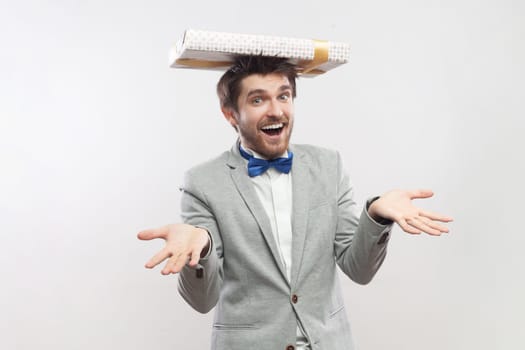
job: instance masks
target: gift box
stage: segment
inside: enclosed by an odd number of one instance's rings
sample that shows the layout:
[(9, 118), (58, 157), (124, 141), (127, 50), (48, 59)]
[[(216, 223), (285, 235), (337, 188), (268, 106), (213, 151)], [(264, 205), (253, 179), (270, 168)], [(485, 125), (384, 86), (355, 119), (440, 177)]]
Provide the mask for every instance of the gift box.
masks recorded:
[(256, 55), (282, 57), (287, 59), (297, 66), (299, 75), (315, 76), (326, 72), (338, 66), (347, 62), (349, 58), (350, 46), (346, 43), (319, 40), (259, 35), (193, 30), (186, 30), (182, 39), (170, 50), (170, 67), (175, 68), (181, 68), (225, 70), (231, 66), (233, 58), (237, 55)]

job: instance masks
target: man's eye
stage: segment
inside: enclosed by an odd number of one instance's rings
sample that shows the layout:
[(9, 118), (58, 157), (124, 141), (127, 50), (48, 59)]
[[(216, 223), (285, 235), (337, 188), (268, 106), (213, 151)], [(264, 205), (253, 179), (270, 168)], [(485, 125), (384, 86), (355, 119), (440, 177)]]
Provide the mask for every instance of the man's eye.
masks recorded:
[(280, 95), (280, 99), (283, 101), (287, 101), (290, 97), (289, 94), (282, 94), (284, 95)]
[(252, 100), (252, 104), (258, 104), (262, 103), (262, 98), (258, 97), (257, 97), (253, 99)]

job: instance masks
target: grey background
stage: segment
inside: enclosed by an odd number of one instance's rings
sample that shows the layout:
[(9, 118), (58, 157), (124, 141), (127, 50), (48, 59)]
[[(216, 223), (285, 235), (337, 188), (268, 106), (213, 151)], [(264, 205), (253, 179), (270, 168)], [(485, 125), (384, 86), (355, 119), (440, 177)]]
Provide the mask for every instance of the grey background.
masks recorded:
[(436, 197), (418, 204), (453, 216), (452, 233), (444, 237), (410, 236), (396, 228), (385, 264), (371, 285), (362, 287), (344, 280), (346, 303), (359, 349), (524, 349), (525, 295), (522, 216), (524, 189), (523, 133), (525, 5), (520, 1), (272, 1), (256, 2), (234, 1), (158, 1), (2, 1), (0, 11), (0, 278), (0, 349), (205, 349), (209, 345), (212, 317), (193, 312), (176, 293), (176, 279), (142, 268), (146, 260), (163, 245), (159, 242), (139, 242), (135, 236), (139, 230), (179, 221), (179, 187), (184, 170), (230, 147), (236, 135), (221, 116), (214, 89), (219, 73), (168, 69), (168, 48), (189, 28), (347, 41), (353, 46), (350, 63), (323, 76), (299, 80), (294, 141), (340, 149), (356, 188), (359, 201), (392, 188), (432, 188)]

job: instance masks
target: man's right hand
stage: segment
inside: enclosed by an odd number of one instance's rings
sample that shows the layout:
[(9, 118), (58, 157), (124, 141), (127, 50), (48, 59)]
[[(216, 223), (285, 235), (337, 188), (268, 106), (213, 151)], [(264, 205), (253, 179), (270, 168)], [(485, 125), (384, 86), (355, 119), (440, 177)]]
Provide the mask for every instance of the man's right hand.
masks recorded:
[(141, 240), (150, 240), (158, 238), (163, 238), (166, 242), (165, 247), (149, 260), (145, 265), (146, 268), (153, 268), (162, 262), (167, 259), (165, 266), (161, 272), (164, 275), (179, 273), (186, 264), (193, 267), (197, 265), (201, 257), (206, 255), (210, 247), (210, 239), (206, 230), (186, 224), (170, 224), (159, 228), (145, 230), (138, 233), (137, 237)]

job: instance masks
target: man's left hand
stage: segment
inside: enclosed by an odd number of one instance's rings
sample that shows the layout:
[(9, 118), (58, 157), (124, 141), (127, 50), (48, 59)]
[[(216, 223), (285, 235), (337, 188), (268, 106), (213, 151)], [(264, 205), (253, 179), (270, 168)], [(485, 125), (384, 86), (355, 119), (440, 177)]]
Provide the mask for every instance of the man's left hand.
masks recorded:
[(420, 209), (412, 204), (413, 199), (429, 198), (433, 196), (433, 192), (429, 190), (393, 190), (386, 193), (372, 203), (368, 209), (369, 214), (374, 220), (379, 221), (383, 218), (396, 222), (405, 232), (412, 234), (419, 234), (423, 232), (432, 235), (439, 235), (449, 232), (448, 228), (438, 223), (441, 222), (449, 222), (453, 220), (452, 218)]

